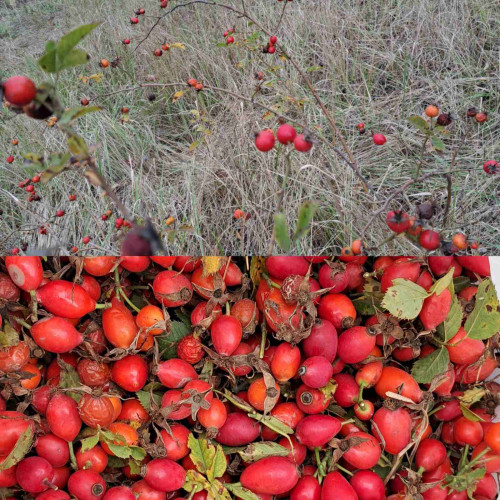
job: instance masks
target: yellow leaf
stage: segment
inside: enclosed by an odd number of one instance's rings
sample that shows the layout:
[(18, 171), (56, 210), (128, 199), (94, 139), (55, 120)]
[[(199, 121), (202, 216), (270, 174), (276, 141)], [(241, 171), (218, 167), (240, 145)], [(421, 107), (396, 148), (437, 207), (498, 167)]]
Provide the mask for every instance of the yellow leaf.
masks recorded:
[(173, 96), (172, 100), (175, 102), (179, 100), (184, 94), (184, 91), (177, 91)]
[(188, 150), (191, 151), (195, 150), (201, 143), (201, 142), (202, 141), (198, 140), (194, 142), (189, 146)]
[(170, 48), (178, 48), (182, 50), (185, 50), (185, 45), (182, 43), (179, 42), (177, 43), (170, 44)]
[(262, 272), (266, 270), (265, 263), (265, 257), (255, 257), (255, 256), (251, 258), (250, 271), (250, 277), (255, 288), (259, 285), (261, 278)]
[(203, 271), (202, 276), (204, 277), (215, 274), (221, 268), (224, 263), (225, 258), (214, 256), (201, 257), (203, 267)]

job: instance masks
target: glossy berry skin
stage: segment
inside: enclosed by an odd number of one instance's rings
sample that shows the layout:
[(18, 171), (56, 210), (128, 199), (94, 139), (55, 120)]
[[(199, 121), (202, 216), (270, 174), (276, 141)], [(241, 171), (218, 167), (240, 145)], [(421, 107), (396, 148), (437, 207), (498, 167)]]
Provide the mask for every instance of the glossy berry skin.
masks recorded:
[(198, 379), (198, 375), (191, 364), (181, 359), (174, 358), (158, 364), (158, 368), (157, 375), (161, 383), (166, 387), (173, 389), (178, 389), (184, 387), (189, 381)]
[(30, 104), (36, 96), (36, 87), (33, 81), (24, 76), (13, 76), (9, 78), (2, 84), (3, 88), (3, 93), (5, 100), (15, 106), (21, 107)]
[(363, 469), (361, 470), (369, 469), (375, 466), (379, 459), (381, 454), (381, 448), (379, 443), (373, 435), (363, 432), (359, 432), (355, 435), (365, 441), (350, 447), (349, 450), (345, 452), (343, 456), (344, 460), (357, 469)]
[(336, 329), (330, 321), (323, 319), (317, 319), (311, 330), (310, 336), (303, 340), (301, 344), (302, 349), (306, 357), (321, 356), (325, 357), (330, 363), (334, 361), (337, 352), (338, 338)]
[(103, 478), (95, 472), (90, 470), (78, 470), (71, 475), (68, 481), (68, 491), (72, 495), (80, 500), (98, 500), (102, 499), (106, 490), (106, 484)]
[(343, 332), (340, 336), (338, 342), (337, 354), (343, 362), (351, 364), (358, 363), (366, 359), (376, 344), (376, 339), (375, 335), (370, 335), (366, 327), (360, 326), (355, 326)]
[(335, 471), (327, 474), (322, 484), (321, 500), (360, 500), (354, 489), (339, 471)]
[(318, 306), (318, 315), (322, 320), (327, 320), (333, 325), (337, 332), (345, 329), (344, 323), (347, 321), (356, 319), (356, 310), (351, 300), (346, 295), (337, 293), (327, 294), (322, 297)]
[(330, 380), (333, 374), (333, 368), (331, 362), (326, 358), (322, 356), (314, 356), (306, 359), (300, 367), (298, 372), (303, 383), (313, 388), (317, 388), (324, 387)]
[(386, 143), (387, 141), (386, 137), (383, 134), (379, 133), (375, 133), (372, 138), (374, 143), (377, 145), (382, 145)]
[(224, 424), (220, 429), (215, 439), (221, 444), (227, 446), (242, 446), (250, 443), (255, 440), (260, 433), (261, 427), (259, 423), (244, 413), (235, 412), (227, 414), (226, 422)]
[(425, 471), (433, 471), (445, 461), (447, 457), (445, 446), (439, 441), (435, 439), (429, 438), (420, 442), (415, 455), (415, 463), (416, 467), (421, 468)]
[(293, 489), (290, 494), (290, 500), (320, 500), (321, 496), (321, 486), (316, 478), (311, 475), (304, 475), (297, 483)]
[(103, 500), (136, 500), (135, 496), (131, 489), (125, 486), (115, 486), (107, 491), (104, 495)]
[(240, 343), (242, 338), (242, 328), (238, 319), (232, 316), (223, 315), (218, 317), (217, 317), (211, 326), (211, 337), (214, 348), (217, 353), (229, 356), (234, 352)]
[(54, 475), (54, 470), (51, 464), (44, 458), (35, 456), (31, 457), (25, 458), (18, 463), (16, 470), (16, 477), (18, 485), (24, 490), (30, 493), (40, 493), (48, 489)]
[(136, 392), (141, 389), (146, 384), (148, 373), (147, 363), (143, 358), (137, 355), (129, 355), (115, 362), (112, 369), (112, 380), (123, 389), (130, 392)]
[(295, 435), (299, 443), (300, 443), (311, 448), (324, 446), (327, 443), (341, 430), (341, 421), (334, 417), (327, 415), (311, 415), (303, 418), (297, 425)]
[(394, 232), (399, 234), (407, 231), (411, 227), (411, 223), (410, 218), (407, 213), (400, 210), (396, 210), (388, 213), (386, 217), (386, 222), (389, 228)]
[(279, 142), (284, 145), (287, 145), (293, 142), (297, 134), (296, 129), (291, 125), (287, 124), (283, 124), (278, 128), (276, 136)]
[(146, 472), (143, 479), (152, 487), (160, 491), (169, 492), (178, 490), (183, 486), (186, 476), (186, 471), (177, 463), (167, 458), (158, 458), (149, 462), (146, 466)]
[(431, 230), (424, 230), (419, 237), (419, 244), (425, 249), (430, 251), (435, 250), (440, 246), (441, 242), (441, 238), (440, 234), (435, 231)]
[(301, 355), (300, 350), (297, 346), (293, 346), (286, 342), (282, 342), (277, 348), (274, 354), (271, 364), (271, 371), (273, 375), (278, 382), (286, 382), (295, 376), (300, 366)]
[(242, 473), (240, 479), (242, 485), (254, 493), (268, 495), (281, 495), (291, 490), (297, 483), (299, 479), (296, 465), (286, 457), (278, 457), (272, 456), (261, 459), (245, 468)]
[(303, 134), (298, 134), (294, 139), (293, 143), (296, 150), (303, 153), (307, 152), (311, 150), (313, 146), (313, 142), (311, 141), (302, 133)]
[(68, 462), (70, 457), (68, 443), (64, 440), (54, 435), (49, 433), (38, 438), (35, 447), (37, 455), (47, 460), (54, 467), (62, 467)]
[(51, 398), (47, 407), (46, 416), (51, 432), (66, 441), (73, 441), (78, 434), (81, 428), (82, 422), (78, 411), (76, 402), (70, 397), (62, 393), (57, 393)]
[(445, 320), (451, 308), (452, 298), (450, 291), (446, 289), (438, 295), (435, 293), (425, 299), (420, 313), (419, 314), (419, 318), (423, 325), (425, 330), (433, 330)]
[(357, 493), (359, 500), (385, 500), (385, 489), (383, 481), (378, 474), (369, 470), (360, 470), (353, 475), (349, 481), (351, 485)]
[(125, 349), (131, 345), (138, 332), (138, 328), (135, 319), (129, 309), (120, 301), (116, 297), (111, 300), (112, 307), (105, 310), (102, 315), (102, 321), (103, 331), (106, 338), (114, 347)]
[(455, 442), (460, 446), (468, 445), (474, 447), (480, 444), (483, 439), (484, 432), (480, 422), (475, 422), (470, 420), (465, 417), (461, 417), (453, 423), (453, 430)]
[(191, 283), (185, 276), (174, 271), (170, 271), (163, 271), (156, 276), (153, 283), (153, 290), (155, 294), (155, 298), (161, 303), (167, 307), (178, 307), (186, 304), (192, 299), (193, 289)]
[(50, 316), (42, 319), (35, 323), (31, 329), (31, 334), (36, 343), (41, 347), (46, 350), (53, 353), (65, 353), (71, 351), (83, 342), (83, 335), (78, 331), (74, 327), (68, 320), (55, 316)]
[(273, 149), (275, 144), (275, 138), (274, 133), (271, 129), (267, 129), (262, 131), (256, 135), (255, 140), (255, 145), (259, 151), (263, 152), (267, 152)]
[(61, 280), (54, 280), (42, 286), (36, 290), (36, 295), (37, 299), (47, 311), (54, 315), (66, 318), (80, 318), (94, 310), (96, 303), (94, 299), (90, 297), (84, 288), (79, 285), (72, 282)]
[(415, 379), (408, 373), (398, 368), (391, 366), (384, 366), (381, 377), (375, 386), (375, 390), (379, 396), (385, 399), (387, 391), (398, 393), (413, 400), (413, 401), (417, 403), (421, 401), (423, 397), (423, 393)]
[(36, 290), (41, 284), (43, 277), (43, 272), (40, 257), (30, 256), (14, 257), (8, 255), (5, 259), (5, 263), (9, 276), (16, 286), (26, 291)]
[(179, 461), (191, 452), (188, 447), (188, 438), (190, 432), (188, 428), (181, 424), (172, 424), (170, 427), (171, 435), (162, 429), (160, 432), (161, 440), (162, 441), (166, 451), (166, 458), (175, 461)]
[(85, 467), (86, 470), (91, 470), (97, 473), (102, 473), (106, 469), (108, 462), (108, 454), (103, 450), (101, 446), (97, 445), (92, 448), (83, 452), (81, 450), (77, 450), (75, 454), (76, 462), (79, 469), (83, 469)]
[(304, 384), (303, 384), (297, 389), (296, 399), (297, 405), (302, 412), (309, 414), (318, 414), (324, 411), (328, 406), (332, 398), (326, 396), (318, 389), (311, 388)]
[(451, 362), (462, 365), (471, 365), (478, 361), (484, 351), (485, 346), (482, 340), (469, 338), (464, 328), (461, 326), (456, 335), (448, 341), (446, 347), (448, 351)]

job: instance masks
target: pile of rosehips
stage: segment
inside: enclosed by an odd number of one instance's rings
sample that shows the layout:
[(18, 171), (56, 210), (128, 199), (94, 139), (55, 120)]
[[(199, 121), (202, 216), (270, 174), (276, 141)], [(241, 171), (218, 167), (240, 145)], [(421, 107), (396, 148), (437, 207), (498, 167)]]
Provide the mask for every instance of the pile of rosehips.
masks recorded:
[(0, 258), (0, 491), (3, 498), (135, 500), (195, 499), (392, 500), (408, 498), (430, 500), (493, 500), (499, 493), (494, 475), (500, 471), (500, 423), (493, 423), (500, 385), (490, 379), (497, 366), (500, 308), (491, 280), (488, 257), (369, 257), (357, 256), (325, 257), (96, 257), (44, 258), (29, 256)]

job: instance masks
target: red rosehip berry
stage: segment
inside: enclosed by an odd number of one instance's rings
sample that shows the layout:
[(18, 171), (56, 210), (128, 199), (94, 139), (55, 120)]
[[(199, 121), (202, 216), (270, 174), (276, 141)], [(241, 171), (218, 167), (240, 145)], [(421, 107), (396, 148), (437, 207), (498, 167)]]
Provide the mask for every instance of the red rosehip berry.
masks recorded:
[(297, 133), (294, 127), (288, 124), (282, 124), (278, 129), (276, 134), (278, 141), (282, 144), (287, 145), (293, 142), (297, 134)]
[(71, 194), (68, 196), (68, 200), (71, 202), (75, 201), (76, 200), (76, 196), (75, 194)]
[(130, 39), (128, 38), (125, 39), (121, 42), (125, 45), (131, 44), (130, 43)]
[(273, 36), (270, 37), (270, 43), (271, 45), (275, 45), (277, 42), (277, 37), (273, 35)]
[(402, 233), (407, 231), (411, 226), (411, 222), (410, 218), (407, 213), (400, 210), (396, 210), (388, 213), (386, 217), (386, 222), (389, 228), (393, 231), (397, 233)]
[(255, 144), (258, 150), (262, 152), (267, 152), (274, 148), (275, 143), (275, 139), (274, 132), (270, 129), (266, 129), (257, 134), (255, 138)]
[(495, 174), (499, 172), (499, 165), (497, 161), (493, 160), (488, 160), (490, 161), (486, 161), (483, 165), (483, 169), (486, 173), (491, 175)]
[(232, 36), (228, 36), (226, 39), (226, 43), (227, 45), (235, 43), (234, 42), (234, 38)]
[(6, 159), (7, 163), (11, 164), (12, 163), (13, 163), (15, 158), (13, 157), (15, 156), (9, 155)]
[(82, 240), (83, 244), (88, 244), (90, 242), (91, 238), (88, 236), (84, 236)]
[(268, 48), (267, 52), (271, 54), (275, 53), (276, 49), (275, 46), (272, 46), (268, 47)]
[(441, 242), (441, 238), (440, 234), (435, 231), (431, 230), (424, 230), (419, 237), (419, 242), (422, 247), (428, 250), (434, 250), (439, 247)]
[(30, 104), (36, 96), (36, 87), (33, 81), (24, 76), (12, 76), (2, 83), (4, 99), (13, 105), (21, 107)]
[(303, 133), (296, 136), (293, 142), (294, 144), (295, 149), (300, 152), (307, 152), (311, 150), (313, 146), (313, 142), (308, 138), (306, 134)]
[(65, 215), (65, 211), (63, 210), (57, 210), (56, 213), (56, 217), (63, 217)]
[(139, 19), (137, 17), (134, 17), (130, 18), (130, 23), (133, 24), (137, 24), (139, 23)]
[(89, 100), (85, 98), (82, 98), (80, 101), (81, 105), (83, 106), (87, 106), (89, 104)]
[(377, 145), (382, 145), (386, 143), (387, 141), (386, 137), (383, 134), (379, 133), (375, 133), (372, 138), (374, 143)]
[(155, 49), (154, 52), (154, 56), (158, 57), (162, 56), (163, 53), (161, 49)]

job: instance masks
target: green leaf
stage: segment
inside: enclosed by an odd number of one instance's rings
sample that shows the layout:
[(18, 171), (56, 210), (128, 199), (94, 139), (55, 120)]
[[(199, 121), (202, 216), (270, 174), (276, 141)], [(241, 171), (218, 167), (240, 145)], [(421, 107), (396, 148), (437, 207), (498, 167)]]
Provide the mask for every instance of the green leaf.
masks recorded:
[(109, 448), (114, 454), (116, 456), (120, 458), (126, 459), (130, 457), (131, 455), (131, 451), (129, 447), (127, 446), (118, 445), (111, 443), (106, 443)]
[(98, 444), (99, 440), (99, 433), (96, 433), (95, 435), (81, 440), (81, 451), (84, 452), (89, 450), (93, 448)]
[(159, 349), (163, 359), (171, 359), (177, 357), (176, 351), (178, 342), (190, 333), (190, 328), (187, 324), (180, 321), (172, 321), (171, 325), (171, 329), (170, 333), (158, 336), (156, 338), (158, 342)]
[(102, 108), (98, 106), (86, 106), (82, 107), (78, 107), (72, 108), (64, 112), (59, 121), (59, 124), (68, 124), (86, 114), (96, 112), (101, 110)]
[(71, 50), (65, 58), (63, 62), (60, 63), (58, 70), (66, 69), (70, 67), (84, 65), (90, 60), (90, 56), (84, 50), (76, 48)]
[(36, 166), (41, 166), (44, 162), (44, 156), (33, 153), (23, 153), (22, 156), (28, 163), (38, 165)]
[(190, 456), (191, 459), (200, 473), (205, 474), (212, 468), (215, 460), (216, 450), (214, 446), (209, 444), (207, 440), (202, 438), (196, 439), (192, 433), (190, 433), (188, 439), (188, 446), (191, 451)]
[(293, 429), (292, 429), (280, 420), (270, 415), (263, 415), (258, 413), (256, 414), (249, 414), (250, 417), (256, 420), (265, 425), (272, 430), (283, 436), (290, 435), (294, 433)]
[(303, 203), (299, 209), (298, 219), (296, 228), (293, 236), (293, 240), (296, 241), (304, 237), (309, 230), (310, 226), (316, 210), (317, 206), (314, 202), (308, 201)]
[(8, 347), (18, 345), (20, 340), (18, 332), (12, 327), (10, 323), (6, 321), (4, 325), (3, 331), (0, 330), (0, 347)]
[(456, 293), (458, 293), (463, 289), (469, 286), (470, 286), (471, 282), (470, 278), (465, 276), (460, 276), (458, 277), (453, 279), (453, 286)]
[(429, 291), (429, 295), (434, 293), (438, 296), (453, 283), (453, 278), (454, 266), (448, 272), (448, 273), (435, 282)]
[(254, 462), (266, 457), (273, 456), (286, 456), (290, 453), (289, 449), (282, 446), (275, 442), (269, 441), (259, 442), (253, 443), (247, 446), (242, 450), (238, 452), (241, 457), (245, 462), (249, 463)]
[(462, 404), (460, 404), (460, 408), (464, 417), (471, 421), (479, 422), (484, 421), (482, 418), (477, 415), (471, 410), (466, 406)]
[(59, 153), (60, 154), (50, 155), (47, 161), (49, 166), (41, 175), (41, 182), (46, 183), (61, 173), (67, 168), (69, 159), (71, 155), (68, 153), (63, 154)]
[(463, 491), (467, 490), (472, 492), (477, 484), (484, 476), (486, 472), (486, 467), (481, 467), (483, 468), (467, 469), (453, 476), (451, 475), (447, 476), (445, 483), (447, 487), (448, 485), (452, 490), (459, 491)]
[[(89, 33), (101, 24), (99, 23), (92, 23), (90, 24), (82, 25), (71, 31), (62, 37), (57, 44), (56, 50), (57, 64), (57, 70), (67, 67), (68, 62), (74, 58), (74, 47)], [(85, 57), (85, 62), (86, 62), (88, 55), (84, 51)]]
[(288, 252), (290, 249), (291, 243), (289, 235), (288, 225), (284, 213), (278, 213), (274, 215), (274, 224), (273, 235), (277, 244), (278, 244), (283, 251)]
[(46, 44), (44, 54), (39, 58), (38, 63), (43, 70), (48, 73), (53, 73), (57, 71), (56, 50), (56, 45), (57, 45), (55, 41), (48, 41)]
[(31, 426), (28, 426), (25, 430), (19, 437), (14, 447), (2, 463), (0, 463), (0, 471), (8, 469), (12, 467), (22, 460), (29, 451), (32, 444), (34, 435)]
[(412, 375), (417, 382), (422, 383), (431, 383), (434, 377), (443, 373), (448, 369), (449, 359), (449, 355), (446, 347), (442, 347), (434, 351), (430, 354), (420, 359), (414, 363), (412, 370)]
[(146, 457), (146, 451), (142, 448), (138, 446), (129, 446), (130, 451), (130, 455), (134, 460), (141, 461)]
[(83, 138), (73, 135), (68, 138), (67, 142), (70, 150), (73, 155), (83, 158), (88, 156), (88, 148)]
[(418, 285), (408, 280), (398, 278), (393, 281), (393, 285), (387, 291), (382, 302), (382, 306), (394, 316), (403, 319), (415, 319), (420, 312), (424, 301), (428, 295), (427, 291)]
[(217, 445), (214, 459), (212, 467), (207, 472), (207, 478), (212, 482), (216, 478), (222, 477), (225, 472), (227, 467), (227, 463), (225, 455), (223, 450), (221, 446)]
[(476, 295), (476, 303), (474, 309), (467, 319), (465, 323), (464, 327), (470, 338), (483, 340), (491, 337), (500, 331), (500, 304), (493, 284), (490, 279), (484, 279), (479, 286)]
[(120, 468), (124, 467), (129, 464), (128, 463), (125, 459), (119, 458), (115, 456), (109, 455), (108, 458), (108, 462), (107, 466), (110, 468)]
[[(78, 374), (71, 364), (64, 362), (59, 356), (57, 361), (61, 369), (59, 382), (58, 386), (65, 389), (70, 388), (77, 388), (81, 386), (81, 382)], [(66, 392), (66, 394), (72, 398), (78, 403), (79, 403), (82, 397), (82, 394), (75, 392)]]
[[(151, 409), (151, 392), (149, 391), (142, 390), (137, 392), (136, 391), (136, 395), (144, 409), (149, 412)], [(152, 392), (153, 400), (156, 404), (159, 408), (161, 405), (161, 400), (162, 396), (160, 394)]]
[(372, 315), (376, 314), (376, 310), (374, 304), (376, 305), (376, 301), (372, 300), (370, 297), (362, 296), (352, 300), (352, 302), (357, 312), (361, 315)]
[(456, 295), (454, 293), (452, 296), (452, 303), (450, 311), (447, 317), (444, 322), (437, 326), (437, 331), (443, 341), (447, 342), (455, 336), (460, 328), (462, 323), (463, 313), (462, 308)]
[(443, 151), (445, 149), (445, 145), (444, 143), (440, 138), (436, 136), (432, 136), (431, 141), (432, 144), (435, 150), (439, 151)]
[(256, 494), (245, 488), (239, 483), (225, 483), (225, 487), (238, 498), (242, 500), (259, 500)]
[(426, 120), (419, 116), (412, 116), (408, 118), (408, 121), (419, 130), (423, 132), (427, 132), (429, 127), (427, 122), (426, 121)]

